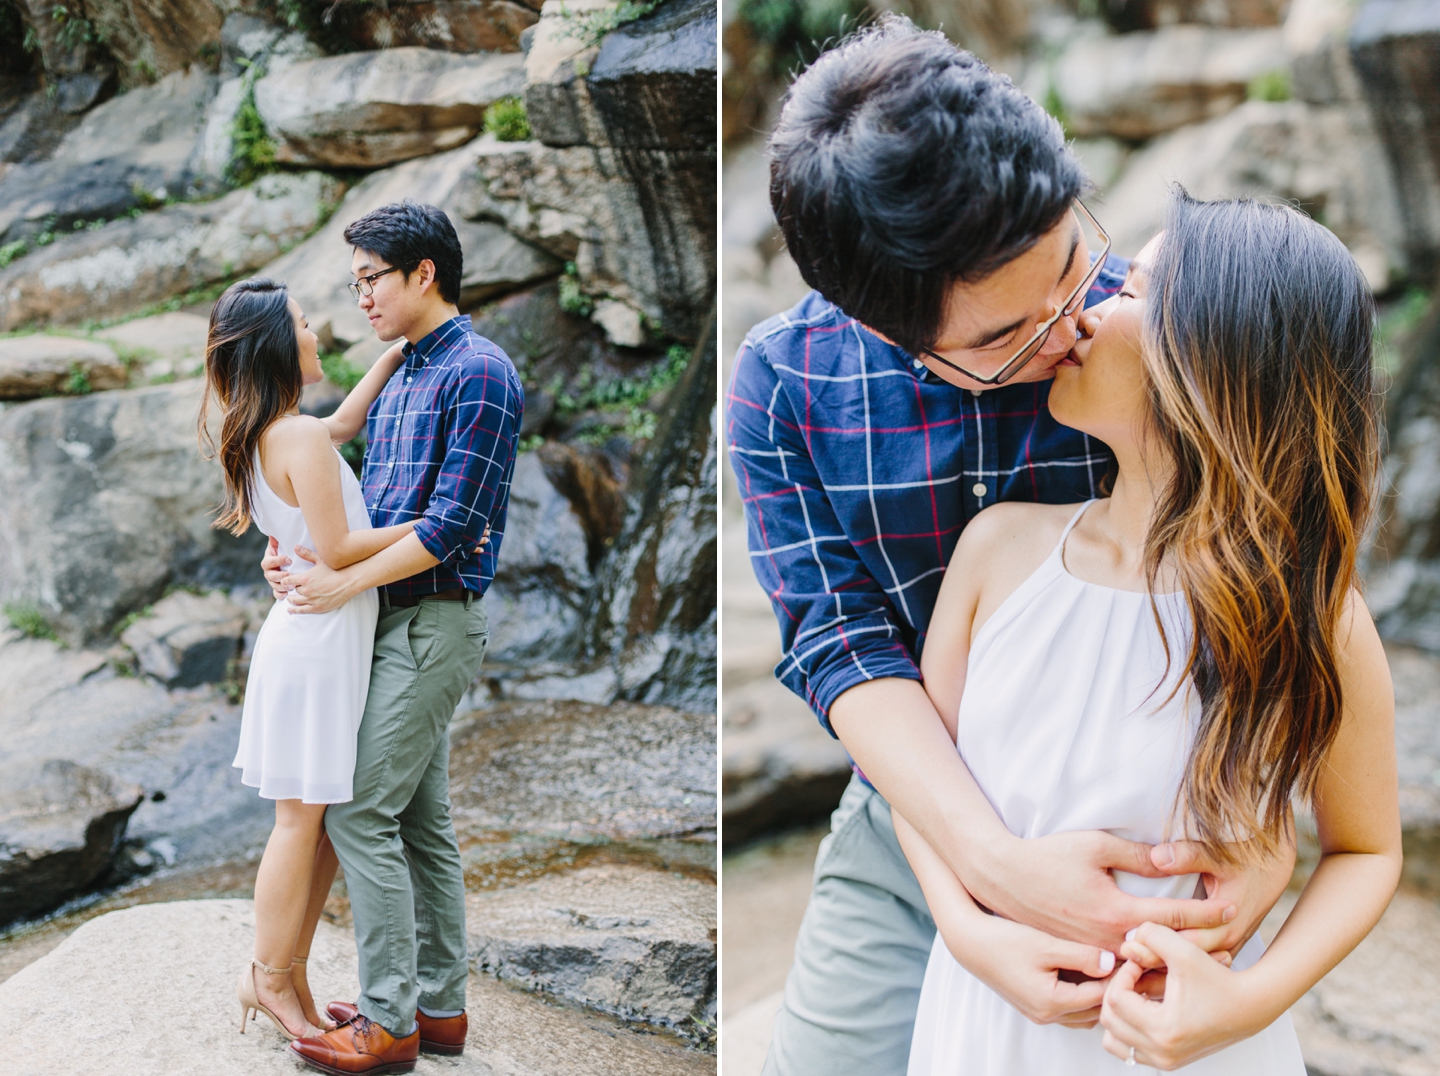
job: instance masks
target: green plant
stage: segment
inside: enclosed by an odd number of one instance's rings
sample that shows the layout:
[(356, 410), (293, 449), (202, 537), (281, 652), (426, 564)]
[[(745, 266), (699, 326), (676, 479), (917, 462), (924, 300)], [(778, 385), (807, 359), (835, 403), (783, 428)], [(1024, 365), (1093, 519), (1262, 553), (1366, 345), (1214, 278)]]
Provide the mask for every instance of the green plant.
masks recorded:
[(245, 186), (274, 169), (276, 156), (275, 143), (269, 136), (255, 102), (254, 83), (263, 72), (262, 65), (249, 65), (243, 77), (241, 102), (230, 128), (232, 144), (231, 158), (225, 172), (225, 179), (234, 186)]
[(366, 434), (363, 432), (353, 439), (340, 446), (338, 450), (345, 461), (358, 476), (363, 465), (364, 456), (367, 445)]
[(87, 372), (83, 366), (78, 363), (72, 363), (67, 380), (64, 387), (64, 392), (69, 395), (86, 395), (92, 392), (92, 386)]
[(51, 18), (57, 27), (57, 41), (64, 50), (71, 51), (92, 43), (104, 42), (105, 38), (103, 31), (99, 29), (89, 20), (80, 15), (72, 14), (64, 4), (55, 4), (51, 10)]
[(823, 51), (870, 16), (870, 10), (864, 0), (740, 0), (736, 18), (748, 28), (755, 41), (756, 53), (746, 68), (747, 74), (783, 78), (790, 72), (811, 62)]
[[(597, 46), (606, 35), (621, 26), (644, 16), (656, 9), (665, 0), (620, 0), (614, 6), (588, 12), (573, 12), (562, 6), (560, 11), (561, 35), (581, 42), (582, 49)], [(577, 71), (583, 77), (588, 71)]]
[(1279, 102), (1291, 100), (1292, 92), (1290, 75), (1288, 69), (1277, 69), (1258, 76), (1250, 81), (1247, 87), (1247, 99), (1256, 101)]
[(28, 243), (22, 239), (14, 242), (0, 246), (0, 269), (7, 267), (10, 263), (25, 255), (28, 251)]
[(137, 204), (137, 208), (146, 211), (154, 210), (166, 205), (169, 200), (169, 193), (163, 186), (152, 192), (138, 181), (131, 184), (131, 193)]
[(153, 605), (148, 605), (143, 608), (127, 614), (113, 629), (113, 634), (118, 638), (130, 627), (139, 620), (153, 615)]
[(533, 434), (518, 441), (517, 452), (529, 452), (538, 449), (544, 441), (544, 436), (537, 434)]
[(1380, 369), (1392, 373), (1396, 371), (1405, 340), (1420, 321), (1430, 307), (1431, 295), (1419, 288), (1411, 288), (1402, 297), (1379, 316), (1375, 338), (1375, 362)]
[(3, 611), (12, 626), (26, 637), (58, 641), (58, 637), (41, 611), (32, 605), (21, 603), (10, 603), (3, 606)]
[(580, 287), (577, 265), (573, 262), (567, 262), (563, 275), (558, 280), (559, 296), (559, 304), (564, 311), (587, 318), (593, 311), (593, 301)]
[(531, 130), (524, 101), (521, 97), (513, 96), (500, 99), (491, 104), (484, 114), (484, 130), (488, 133), (493, 134), (498, 140), (507, 142), (526, 141), (531, 138)]
[(343, 355), (338, 353), (323, 353), (320, 357), (323, 372), (327, 380), (347, 393), (351, 391), (363, 378), (367, 371), (362, 365), (345, 359)]

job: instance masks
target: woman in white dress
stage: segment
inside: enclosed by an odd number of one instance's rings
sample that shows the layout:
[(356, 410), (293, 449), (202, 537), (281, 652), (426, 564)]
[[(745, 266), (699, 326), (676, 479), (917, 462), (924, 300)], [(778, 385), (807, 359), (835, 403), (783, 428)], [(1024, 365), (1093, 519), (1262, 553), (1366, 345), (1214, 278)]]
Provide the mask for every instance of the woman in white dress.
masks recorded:
[[(1049, 403), (1056, 418), (1109, 444), (1119, 462), (1110, 496), (1081, 505), (999, 504), (964, 530), (937, 602), (921, 663), (926, 686), (974, 777), (1012, 832), (1025, 837), (1099, 828), (1145, 843), (1186, 836), (1226, 862), (1251, 860), (1293, 842), (1292, 795), (1313, 808), (1322, 856), (1299, 901), (1267, 951), (1257, 936), (1234, 953), (1207, 953), (1207, 934), (1138, 923), (1117, 956), (985, 914), (922, 836), (897, 815), (896, 828), (938, 925), (912, 1039), (909, 1076), (1089, 1076), (1137, 1066), (1239, 1076), (1303, 1076), (1305, 1069), (1286, 1010), (1374, 927), (1397, 885), (1401, 859), (1391, 682), (1376, 630), (1356, 589), (1356, 552), (1372, 509), (1378, 458), (1371, 371), (1372, 300), (1357, 266), (1332, 234), (1290, 208), (1247, 202), (1199, 203), (1175, 191), (1165, 231), (1136, 258), (1121, 294), (1080, 316), (1080, 341), (1056, 370)], [(1117, 875), (1122, 889), (1144, 896), (1204, 895), (1204, 875), (1178, 879)]]
[[(318, 1015), (303, 972), (311, 941), (338, 864), (322, 825), (326, 805), (351, 800), (356, 738), (367, 696), (379, 600), (372, 589), (327, 615), (292, 616), (284, 599), (275, 602), (255, 642), (247, 683), (236, 765), (244, 783), (276, 803), (276, 823), (261, 860), (255, 886), (256, 943), (254, 957), (243, 969), (237, 990), (242, 1006), (241, 1032), (255, 1011), (264, 1012), (287, 1038), (316, 1034), (335, 1025)], [(362, 430), (370, 406), (401, 361), (400, 345), (387, 351), (328, 419), (299, 414), (302, 387), (322, 380), (317, 338), (283, 284), (255, 278), (234, 284), (220, 298), (211, 314), (206, 363), (206, 393), (200, 416), (201, 439), (220, 457), (227, 496), (217, 524), (240, 535), (253, 523), (286, 551), (302, 546), (335, 570), (369, 557), (411, 532), (413, 523), (373, 530), (358, 481), (336, 449)], [(206, 432), (207, 410), (212, 396), (223, 414), (218, 450)]]

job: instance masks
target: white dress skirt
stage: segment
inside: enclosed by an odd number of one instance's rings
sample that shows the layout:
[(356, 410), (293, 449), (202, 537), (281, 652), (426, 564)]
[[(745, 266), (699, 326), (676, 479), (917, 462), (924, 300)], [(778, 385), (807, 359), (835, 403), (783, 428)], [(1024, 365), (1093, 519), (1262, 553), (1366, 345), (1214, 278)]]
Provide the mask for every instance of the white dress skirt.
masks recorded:
[[(359, 594), (337, 610), (322, 614), (290, 614), (287, 599), (275, 601), (258, 635), (249, 667), (238, 750), (233, 765), (242, 770), (242, 782), (267, 799), (297, 799), (314, 804), (348, 802), (352, 797), (356, 739), (367, 698), (378, 610), (378, 594), (372, 589)], [(315, 548), (300, 509), (286, 504), (267, 485), (256, 456), (252, 522), (265, 534), (278, 539), (279, 549), (293, 560), (290, 571), (303, 572), (314, 565), (295, 556), (293, 547)], [(372, 528), (358, 480), (336, 451), (347, 523), (352, 532)]]
[[(1064, 541), (1086, 505), (1072, 519), (1052, 554), (983, 624), (972, 641), (958, 721), (957, 749), (1009, 830), (1028, 839), (1066, 831), (1105, 830), (1127, 839), (1155, 844), (1164, 840), (1199, 714), (1199, 704), (1188, 682), (1172, 695), (1178, 671), (1166, 676), (1165, 654), (1148, 595), (1083, 582), (1065, 570)], [(937, 934), (923, 983), (909, 1061), (908, 1076), (1031, 1076), (1045, 1072), (1078, 1076), (1113, 1076), (1140, 1071), (1102, 1049), (1102, 1027), (1085, 1030), (1033, 1023), (958, 963)], [(1199, 1076), (1304, 1076), (1306, 1070), (1288, 1013), (1258, 1034), (1177, 1071)], [(1186, 898), (1196, 893), (1197, 876), (1149, 879), (1116, 871), (1118, 887), (1132, 895)], [(1176, 664), (1182, 664), (1189, 635), (1189, 617), (1178, 594), (1156, 597)], [(1234, 961), (1237, 970), (1253, 965), (1265, 949), (1257, 934)]]

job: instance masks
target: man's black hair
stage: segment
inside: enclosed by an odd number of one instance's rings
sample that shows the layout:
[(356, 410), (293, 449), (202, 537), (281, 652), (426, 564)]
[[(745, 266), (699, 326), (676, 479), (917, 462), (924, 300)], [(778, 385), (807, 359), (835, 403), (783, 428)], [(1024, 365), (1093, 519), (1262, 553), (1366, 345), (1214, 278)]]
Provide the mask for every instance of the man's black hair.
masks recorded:
[(807, 283), (851, 316), (913, 353), (935, 344), (945, 320), (947, 296), (955, 281), (978, 281), (1021, 254), (1057, 224), (1085, 183), (1081, 167), (1066, 149), (1060, 125), (1007, 79), (937, 33), (921, 31), (906, 19), (892, 16), (852, 37), (818, 59), (792, 86), (770, 141), (772, 206), (790, 251)]
[(455, 304), (459, 301), (463, 271), (463, 255), (456, 231), (445, 213), (436, 207), (407, 200), (380, 207), (349, 225), (344, 232), (344, 239), (353, 246), (376, 255), (392, 266), (398, 267), (406, 278), (427, 258), (434, 263), (439, 296), (447, 303)]

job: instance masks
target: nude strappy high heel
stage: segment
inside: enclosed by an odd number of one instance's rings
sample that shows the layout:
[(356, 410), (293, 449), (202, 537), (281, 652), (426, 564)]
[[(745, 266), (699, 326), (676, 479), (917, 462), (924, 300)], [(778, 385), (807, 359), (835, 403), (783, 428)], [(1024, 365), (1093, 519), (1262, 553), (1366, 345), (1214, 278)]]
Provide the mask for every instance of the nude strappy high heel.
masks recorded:
[(252, 958), (243, 969), (237, 987), (237, 993), (242, 1009), (242, 1018), (239, 1033), (244, 1034), (247, 1021), (253, 1018), (256, 1012), (264, 1013), (287, 1040), (292, 1041), (301, 1037), (308, 1037), (323, 1034), (323, 1031), (306, 1022), (306, 1031), (301, 1035), (292, 1034), (278, 1016), (258, 1000), (253, 979), (254, 968), (271, 975), (289, 974), (292, 968), (274, 968)]

